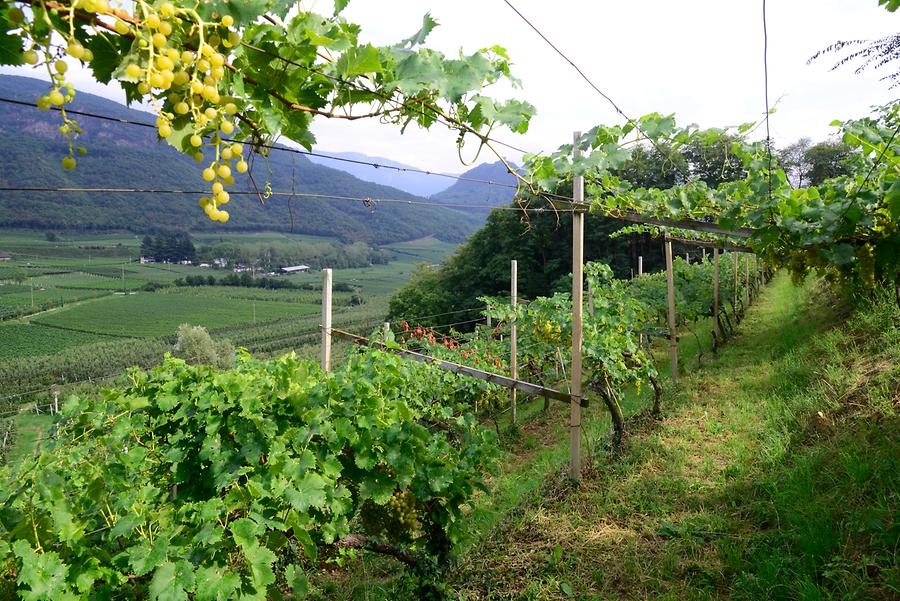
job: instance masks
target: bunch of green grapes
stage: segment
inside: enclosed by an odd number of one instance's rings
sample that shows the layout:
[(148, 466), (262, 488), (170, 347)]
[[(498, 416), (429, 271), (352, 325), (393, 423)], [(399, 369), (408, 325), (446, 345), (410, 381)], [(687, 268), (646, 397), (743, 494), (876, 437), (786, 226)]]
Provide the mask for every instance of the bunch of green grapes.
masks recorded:
[(170, 139), (176, 131), (190, 134), (185, 137), (197, 162), (206, 164), (201, 176), (211, 185), (211, 194), (198, 202), (211, 219), (226, 223), (229, 213), (219, 208), (230, 200), (225, 187), (234, 184), (234, 174), (248, 171), (243, 145), (228, 138), (237, 130), (236, 121), (241, 118), (236, 100), (220, 93), (229, 87), (229, 52), (242, 41), (231, 15), (223, 15), (215, 22), (205, 22), (192, 5), (183, 7), (172, 2), (152, 3), (144, 1), (111, 4), (108, 0), (72, 0), (55, 2), (46, 12), (34, 8), (30, 17), (20, 8), (14, 7), (9, 10), (10, 20), (19, 26), (21, 35), (26, 41), (23, 62), (33, 65), (45, 64), (51, 77), (51, 91), (36, 102), (41, 109), (60, 106), (64, 123), (59, 130), (69, 138), (69, 152), (62, 162), (65, 169), (76, 167), (75, 153), (84, 153), (86, 149), (74, 147), (74, 139), (82, 130), (65, 114), (64, 105), (72, 101), (75, 89), (64, 80), (68, 67), (65, 55), (89, 65), (94, 55), (78, 38), (87, 39), (80, 27), (85, 26), (107, 37), (112, 32), (133, 40), (131, 51), (126, 54), (113, 76), (148, 100), (157, 113), (157, 131), (160, 139)]
[(419, 516), (419, 510), (416, 497), (409, 490), (401, 491), (397, 490), (385, 505), (381, 506), (369, 499), (364, 502), (361, 511), (361, 517), (363, 528), (367, 534), (382, 537), (393, 542), (408, 542), (422, 536), (422, 526)]
[[(226, 139), (236, 130), (235, 122), (239, 109), (233, 99), (220, 95), (220, 87), (226, 77), (229, 50), (241, 42), (238, 32), (229, 29), (235, 22), (230, 15), (221, 16), (218, 23), (205, 23), (194, 9), (177, 7), (169, 1), (154, 7), (140, 1), (134, 8), (138, 18), (129, 23), (121, 19), (116, 20), (116, 30), (123, 35), (134, 35), (141, 59), (124, 65), (124, 79), (136, 82), (140, 94), (149, 95), (158, 115), (156, 124), (159, 136), (164, 139), (171, 137), (176, 124), (184, 126), (184, 120), (189, 120), (193, 132), (189, 139), (196, 162), (209, 161), (201, 176), (211, 185), (211, 195), (200, 199), (199, 204), (211, 219), (226, 223), (229, 213), (219, 208), (231, 200), (225, 187), (234, 184), (234, 172), (245, 173), (249, 167), (243, 156), (243, 145)], [(212, 154), (208, 160), (204, 150)]]
[[(38, 98), (36, 103), (39, 109), (46, 111), (53, 107), (59, 107), (63, 122), (58, 131), (66, 137), (68, 149), (67, 155), (60, 161), (65, 169), (73, 169), (78, 165), (74, 155), (87, 153), (85, 148), (75, 146), (75, 140), (82, 131), (75, 120), (70, 118), (65, 109), (65, 105), (73, 101), (75, 94), (73, 86), (65, 80), (69, 67), (65, 59), (66, 55), (87, 64), (93, 59), (93, 53), (82, 45), (72, 34), (67, 38), (65, 48), (55, 40), (53, 27), (37, 27), (33, 19), (29, 21), (24, 11), (20, 7), (14, 6), (9, 8), (8, 19), (19, 27), (19, 34), (25, 41), (22, 61), (28, 65), (46, 68), (50, 80), (51, 88), (48, 93)], [(93, 13), (110, 10), (107, 0), (77, 0), (70, 9)]]
[(858, 265), (860, 276), (865, 286), (871, 289), (875, 287), (875, 257), (874, 248), (871, 244), (867, 243), (856, 248), (856, 253), (858, 260)]

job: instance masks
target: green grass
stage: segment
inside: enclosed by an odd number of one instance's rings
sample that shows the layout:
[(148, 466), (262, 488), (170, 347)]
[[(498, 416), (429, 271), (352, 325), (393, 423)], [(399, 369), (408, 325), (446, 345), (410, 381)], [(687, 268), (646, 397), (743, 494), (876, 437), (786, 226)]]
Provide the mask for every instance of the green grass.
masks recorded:
[[(518, 435), (506, 441), (499, 472), (490, 479), (491, 493), (478, 498), (467, 516), (471, 534), (460, 547), (458, 564), (449, 576), (449, 587), (462, 599), (698, 600), (703, 599), (896, 599), (900, 591), (900, 521), (897, 510), (900, 505), (900, 313), (890, 301), (858, 310), (850, 319), (810, 288), (793, 288), (785, 275), (775, 280), (716, 358), (707, 352), (698, 370), (693, 335), (681, 338), (681, 365), (691, 367), (681, 378), (678, 391), (666, 390), (661, 421), (638, 416), (649, 400), (628, 393), (624, 403), (630, 433), (618, 459), (608, 454), (609, 421), (598, 402), (583, 412), (584, 442), (592, 454), (580, 488), (571, 488), (564, 473), (568, 454), (567, 407), (556, 402), (546, 416), (535, 403), (525, 405)], [(314, 599), (411, 599), (392, 561), (368, 555), (314, 580)], [(659, 367), (666, 381), (668, 366)]]
[[(568, 490), (550, 480), (543, 483), (554, 495), (536, 495), (509, 512), (490, 530), (481, 529), (456, 576), (455, 585), (471, 599), (834, 599), (890, 599), (900, 591), (900, 574), (896, 551), (900, 538), (896, 509), (900, 504), (900, 445), (897, 412), (900, 353), (897, 310), (889, 304), (863, 311), (843, 329), (825, 329), (841, 320), (819, 299), (808, 300), (809, 290), (792, 288), (784, 276), (774, 283), (717, 360), (683, 378), (678, 396), (667, 403), (663, 421), (634, 425), (626, 450), (617, 461), (603, 454), (579, 490)], [(501, 481), (496, 495), (509, 494)]]
[(39, 415), (34, 413), (24, 412), (12, 417), (16, 424), (16, 431), (15, 440), (7, 455), (7, 463), (15, 464), (34, 451), (39, 440), (45, 436), (53, 422), (53, 418), (45, 413)]

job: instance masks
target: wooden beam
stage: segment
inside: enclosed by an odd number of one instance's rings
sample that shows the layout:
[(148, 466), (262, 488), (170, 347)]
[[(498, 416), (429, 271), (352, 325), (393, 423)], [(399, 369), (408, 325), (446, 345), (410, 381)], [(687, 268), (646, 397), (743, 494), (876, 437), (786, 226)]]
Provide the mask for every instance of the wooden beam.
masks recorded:
[(584, 212), (596, 212), (608, 218), (639, 224), (663, 226), (735, 237), (748, 238), (753, 235), (754, 230), (746, 228), (738, 228), (734, 230), (728, 230), (712, 222), (705, 222), (691, 219), (675, 220), (645, 216), (633, 211), (615, 211), (605, 210), (599, 207), (592, 206)]
[(433, 365), (439, 368), (453, 373), (486, 381), (503, 387), (517, 390), (527, 394), (543, 396), (566, 402), (579, 402), (580, 406), (588, 407), (588, 399), (584, 398), (579, 399), (568, 393), (563, 392), (463, 365), (453, 362), (433, 357), (405, 349), (393, 348), (381, 343), (370, 340), (336, 328), (331, 328), (332, 335), (362, 346), (368, 346), (406, 358)]
[(691, 245), (703, 248), (708, 248), (722, 250), (732, 252), (739, 252), (752, 253), (756, 251), (748, 247), (738, 245), (726, 244), (710, 241), (693, 240), (681, 238), (672, 237), (671, 240), (680, 244)]

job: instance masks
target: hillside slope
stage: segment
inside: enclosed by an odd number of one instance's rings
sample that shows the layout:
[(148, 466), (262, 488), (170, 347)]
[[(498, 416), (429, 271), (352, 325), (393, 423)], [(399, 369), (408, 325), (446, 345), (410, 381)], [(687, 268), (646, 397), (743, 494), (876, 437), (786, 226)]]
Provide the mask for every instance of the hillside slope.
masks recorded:
[(900, 336), (900, 312), (886, 293), (882, 302), (850, 313), (810, 286), (795, 289), (783, 274), (775, 279), (717, 358), (683, 378), (676, 395), (666, 394), (660, 422), (639, 414), (646, 406), (631, 403), (630, 437), (618, 458), (603, 451), (609, 425), (603, 408), (592, 404), (583, 418), (595, 460), (579, 489), (569, 487), (562, 469), (568, 453), (566, 408), (558, 404), (549, 416), (523, 423), (519, 443), (512, 443), (492, 491), (469, 517), (480, 529), (462, 556), (453, 587), (467, 599), (683, 599), (895, 599), (900, 586), (900, 514)]
[(492, 182), (502, 185), (494, 185), (478, 182), (460, 180), (455, 182), (447, 189), (432, 196), (432, 200), (448, 203), (467, 205), (489, 205), (493, 207), (512, 203), (516, 193), (517, 178), (509, 172), (502, 162), (498, 161), (493, 163), (484, 163), (465, 172), (460, 176), (464, 178)]
[[(0, 192), (0, 226), (70, 229), (125, 229), (142, 232), (161, 227), (185, 227), (196, 230), (273, 230), (322, 235), (335, 235), (347, 240), (386, 243), (431, 236), (450, 241), (462, 241), (484, 218), (442, 208), (381, 204), (368, 207), (360, 202), (299, 198), (291, 202), (292, 216), (285, 197), (274, 197), (262, 204), (255, 196), (233, 196), (230, 222), (222, 224), (210, 222), (196, 204), (197, 194), (64, 193)], [(207, 187), (195, 162), (156, 140), (155, 130), (79, 116), (84, 133), (79, 143), (89, 149), (74, 172), (64, 171), (59, 162), (65, 151), (64, 140), (57, 130), (60, 124), (59, 113), (0, 102), (0, 149), (5, 159), (0, 165), (0, 187), (84, 187), (203, 190)], [(339, 170), (313, 164), (303, 156), (276, 151), (267, 159), (257, 158), (252, 171), (260, 188), (268, 180), (273, 190), (364, 198), (414, 200), (418, 197), (399, 190), (363, 181)], [(75, 109), (152, 124), (153, 116), (86, 93), (76, 94)], [(47, 90), (45, 81), (12, 76), (0, 76), (4, 97), (32, 102)], [(241, 178), (234, 189), (253, 190), (248, 179)]]

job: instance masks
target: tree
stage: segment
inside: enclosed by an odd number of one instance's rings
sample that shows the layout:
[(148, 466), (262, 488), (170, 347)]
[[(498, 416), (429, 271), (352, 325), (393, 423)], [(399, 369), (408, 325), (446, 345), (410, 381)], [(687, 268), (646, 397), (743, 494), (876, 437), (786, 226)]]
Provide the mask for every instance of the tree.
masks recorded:
[(730, 136), (717, 136), (710, 140), (699, 138), (692, 139), (690, 143), (680, 150), (688, 166), (691, 178), (702, 180), (711, 188), (715, 188), (724, 182), (738, 181), (745, 178), (747, 174), (746, 170), (741, 160), (736, 158), (731, 149), (732, 144), (736, 142), (737, 138)]
[(177, 331), (177, 340), (174, 346), (175, 355), (194, 365), (207, 365), (221, 369), (229, 369), (234, 361), (234, 347), (228, 340), (215, 341), (203, 326), (192, 326), (188, 324), (182, 324)]
[(819, 51), (806, 61), (809, 64), (827, 54), (835, 54), (847, 49), (849, 53), (840, 58), (829, 70), (833, 71), (847, 64), (856, 63), (854, 73), (858, 75), (870, 68), (877, 70), (887, 67), (892, 70), (881, 78), (881, 80), (890, 82), (890, 89), (900, 85), (900, 68), (894, 64), (900, 57), (900, 34), (894, 34), (873, 40), (858, 39), (838, 41)]
[(808, 178), (809, 185), (817, 186), (827, 179), (850, 173), (845, 161), (852, 155), (852, 149), (846, 144), (839, 141), (825, 141), (812, 146), (805, 152), (805, 159), (809, 166)]
[(777, 153), (778, 159), (792, 185), (798, 189), (809, 183), (809, 174), (811, 166), (808, 160), (807, 153), (811, 146), (811, 140), (808, 138), (802, 138)]

